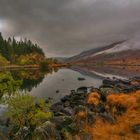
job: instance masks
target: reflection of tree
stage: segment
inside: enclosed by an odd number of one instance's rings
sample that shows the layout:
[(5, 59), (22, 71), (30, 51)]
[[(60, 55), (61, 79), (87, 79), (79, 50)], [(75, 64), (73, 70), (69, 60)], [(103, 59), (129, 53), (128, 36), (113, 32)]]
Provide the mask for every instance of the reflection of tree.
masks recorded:
[[(50, 68), (45, 71), (43, 71), (43, 72), (37, 69), (33, 69), (19, 70), (13, 70), (6, 72), (1, 72), (0, 75), (0, 96), (2, 96), (4, 92), (10, 93), (15, 92), (15, 91), (19, 85), (17, 84), (21, 84), (20, 87), (21, 90), (31, 91), (32, 89), (33, 88), (38, 86), (43, 80), (45, 76), (45, 75), (50, 74), (54, 73), (52, 72), (57, 72), (58, 70), (59, 69), (54, 69)], [(22, 84), (21, 82), (22, 80)]]
[(6, 94), (11, 94), (15, 92), (20, 88), (22, 81), (20, 80), (14, 80), (11, 74), (12, 73), (6, 72), (2, 72), (4, 73), (0, 73), (0, 95), (2, 98), (3, 94), (8, 93)]
[(41, 72), (38, 70), (19, 70), (21, 71), (17, 70), (19, 71), (11, 71), (12, 75), (14, 78), (15, 79), (22, 79), (23, 83), (22, 82), (21, 88), (22, 90), (26, 90), (31, 91), (32, 89), (33, 88), (38, 86), (36, 85), (38, 85), (43, 81), (44, 77), (45, 74)]
[(44, 77), (40, 77), (42, 78), (35, 80), (25, 79), (24, 78), (23, 83), (21, 87), (22, 90), (26, 90), (31, 91), (32, 89), (32, 88), (36, 87), (43, 81)]
[(52, 74), (54, 70), (55, 73), (56, 71), (57, 73), (58, 69), (54, 69), (50, 68), (44, 71), (40, 71), (39, 69), (31, 69), (21, 70), (17, 70), (11, 71), (11, 73), (14, 79), (18, 80), (22, 80), (23, 81), (21, 87), (22, 91), (23, 90), (31, 91), (33, 89), (31, 88), (37, 87), (41, 82), (42, 84), (43, 78), (44, 80), (45, 75), (50, 74)]
[(57, 67), (55, 67), (54, 70), (54, 72), (58, 72), (59, 68)]

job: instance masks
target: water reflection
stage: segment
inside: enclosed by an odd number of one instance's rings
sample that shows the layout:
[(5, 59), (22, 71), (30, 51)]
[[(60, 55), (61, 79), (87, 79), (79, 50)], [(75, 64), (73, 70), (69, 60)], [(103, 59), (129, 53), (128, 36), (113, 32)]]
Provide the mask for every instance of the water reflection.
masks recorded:
[(27, 91), (31, 91), (33, 87), (37, 87), (41, 82), (42, 84), (42, 82), (44, 78), (45, 73), (43, 73), (36, 69), (32, 69), (34, 70), (20, 70), (20, 71), (18, 70), (10, 71), (14, 79), (22, 80), (22, 82), (21, 89)]
[(9, 80), (10, 82), (13, 81), (21, 81), (22, 85), (21, 83), (20, 90), (28, 91), (30, 91), (34, 88), (37, 88), (39, 84), (41, 84), (42, 83), (44, 78), (49, 74), (53, 74), (53, 73), (58, 71), (58, 69), (49, 69), (45, 71), (41, 71), (38, 69), (16, 69), (14, 70), (9, 70), (1, 71), (0, 74), (0, 84), (1, 90), (6, 84), (8, 87), (7, 81), (9, 84)]
[[(113, 77), (113, 76), (121, 78), (128, 78), (140, 75), (140, 67), (118, 67), (120, 66), (112, 67), (103, 67), (85, 66), (82, 66), (78, 67), (72, 67), (69, 69), (65, 68), (57, 69), (58, 68), (52, 69), (48, 69), (45, 71), (41, 71), (38, 69), (26, 69), (2, 71), (0, 73), (0, 78), (4, 77), (2, 75), (8, 76), (12, 78), (9, 79), (12, 79), (16, 81), (22, 81), (22, 83), (20, 87), (20, 90), (28, 92), (32, 95), (37, 97), (38, 98), (45, 98), (45, 99), (49, 97), (53, 98), (54, 102), (56, 102), (60, 100), (60, 98), (68, 94), (70, 94), (70, 91), (73, 90), (77, 89), (79, 87), (86, 86), (90, 87), (91, 86), (98, 87), (102, 84), (102, 80), (106, 77)], [(2, 87), (6, 84), (5, 80), (0, 82), (0, 86)], [(79, 82), (79, 77), (85, 79)]]
[(118, 66), (120, 65), (116, 66), (118, 65), (114, 66), (106, 66), (96, 67), (91, 65), (88, 65), (84, 66), (72, 67), (71, 69), (79, 72), (84, 75), (85, 75), (95, 78), (95, 77), (99, 79), (102, 79), (106, 77), (111, 77), (109, 78), (113, 77), (124, 78), (129, 78), (137, 76), (140, 76), (140, 66)]

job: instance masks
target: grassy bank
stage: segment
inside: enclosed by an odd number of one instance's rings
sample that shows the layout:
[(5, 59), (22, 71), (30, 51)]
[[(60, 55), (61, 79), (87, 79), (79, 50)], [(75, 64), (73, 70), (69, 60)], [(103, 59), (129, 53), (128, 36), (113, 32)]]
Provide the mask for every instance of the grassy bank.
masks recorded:
[[(32, 65), (12, 65), (0, 66), (0, 70), (3, 69), (12, 69), (25, 68), (39, 68), (40, 66), (36, 64)], [(47, 66), (51, 68), (58, 67), (66, 67), (69, 65), (65, 64), (50, 64)]]

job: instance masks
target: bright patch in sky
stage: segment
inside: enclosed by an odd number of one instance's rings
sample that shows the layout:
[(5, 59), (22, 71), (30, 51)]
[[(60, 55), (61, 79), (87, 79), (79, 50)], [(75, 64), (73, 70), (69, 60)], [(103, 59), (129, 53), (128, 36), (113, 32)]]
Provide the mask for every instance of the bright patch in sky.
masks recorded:
[(0, 33), (4, 28), (4, 23), (1, 19), (0, 22)]
[(19, 36), (15, 36), (15, 40), (17, 41), (21, 41), (19, 40), (23, 39)]
[(0, 21), (0, 31), (2, 29), (3, 25)]

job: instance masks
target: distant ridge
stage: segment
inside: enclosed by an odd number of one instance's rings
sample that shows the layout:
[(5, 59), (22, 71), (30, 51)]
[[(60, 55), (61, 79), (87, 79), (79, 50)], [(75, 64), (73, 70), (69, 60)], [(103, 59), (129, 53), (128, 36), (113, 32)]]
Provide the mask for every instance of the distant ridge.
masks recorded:
[(72, 57), (66, 59), (66, 61), (70, 61), (79, 60), (84, 58), (84, 59), (91, 55), (96, 54), (96, 53), (110, 49), (119, 44), (123, 44), (121, 43), (125, 42), (125, 40), (117, 42), (116, 42), (109, 45), (98, 48), (90, 49), (91, 50), (84, 51), (79, 54)]
[(65, 59), (65, 62), (72, 63), (92, 63), (96, 65), (98, 64), (99, 65), (107, 64), (114, 65), (135, 65), (140, 66), (140, 41), (138, 40), (133, 39), (129, 40), (125, 40), (113, 43), (109, 45), (107, 45), (103, 47), (91, 49), (87, 51), (85, 51), (79, 54), (69, 58)]

